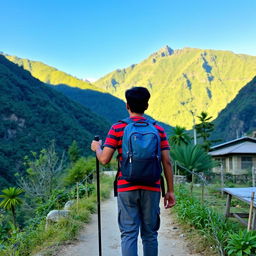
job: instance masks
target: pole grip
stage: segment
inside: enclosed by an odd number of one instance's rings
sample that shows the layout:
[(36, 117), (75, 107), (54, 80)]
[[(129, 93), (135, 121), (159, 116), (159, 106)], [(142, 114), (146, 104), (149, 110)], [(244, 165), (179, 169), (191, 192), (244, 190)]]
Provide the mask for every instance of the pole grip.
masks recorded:
[(99, 141), (100, 140), (100, 136), (99, 135), (95, 135), (94, 138), (95, 141)]

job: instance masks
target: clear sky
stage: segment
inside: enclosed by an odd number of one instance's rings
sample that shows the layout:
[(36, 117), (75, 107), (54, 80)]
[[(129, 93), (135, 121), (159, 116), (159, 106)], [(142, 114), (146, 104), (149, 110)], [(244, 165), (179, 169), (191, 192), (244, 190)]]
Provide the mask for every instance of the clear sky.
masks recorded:
[(118, 68), (123, 68), (140, 62), (165, 45), (169, 45), (173, 49), (188, 47), (211, 49), (231, 50), (237, 53), (244, 53), (256, 56), (256, 0), (138, 0), (0, 0), (0, 50), (8, 54), (43, 62), (80, 78), (98, 78)]

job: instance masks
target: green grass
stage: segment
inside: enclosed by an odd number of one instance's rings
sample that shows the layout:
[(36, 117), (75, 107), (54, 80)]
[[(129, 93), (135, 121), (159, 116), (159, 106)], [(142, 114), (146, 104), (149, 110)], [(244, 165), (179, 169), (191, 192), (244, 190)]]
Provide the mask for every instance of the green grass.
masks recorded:
[[(211, 185), (207, 186), (204, 201), (202, 201), (201, 192), (201, 188), (196, 186), (194, 188), (192, 196), (191, 194), (189, 185), (176, 185), (176, 192), (177, 204), (174, 210), (179, 221), (188, 228), (189, 226), (198, 231), (201, 235), (205, 250), (208, 246), (214, 248), (216, 252), (223, 253), (231, 252), (231, 256), (239, 254), (232, 253), (238, 250), (235, 245), (238, 243), (242, 246), (243, 242), (243, 237), (246, 237), (246, 227), (244, 226), (234, 218), (225, 218), (225, 213), (226, 197), (222, 197), (217, 185)], [(242, 212), (249, 213), (249, 206), (239, 200), (233, 199), (232, 202), (231, 212)], [(256, 246), (255, 241), (250, 245), (252, 251)], [(250, 249), (246, 244), (243, 248), (244, 252)], [(251, 232), (248, 239), (255, 236), (255, 232)], [(236, 236), (239, 231), (240, 236)], [(237, 207), (238, 203), (240, 207)]]

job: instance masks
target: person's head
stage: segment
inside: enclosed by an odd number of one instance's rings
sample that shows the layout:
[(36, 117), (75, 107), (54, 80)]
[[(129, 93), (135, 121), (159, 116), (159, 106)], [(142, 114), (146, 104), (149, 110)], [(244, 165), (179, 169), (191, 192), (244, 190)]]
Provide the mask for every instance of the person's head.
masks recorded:
[(127, 103), (127, 108), (133, 113), (143, 114), (144, 112), (148, 107), (148, 102), (150, 97), (150, 93), (149, 92), (146, 88), (142, 87), (133, 87), (133, 88), (126, 90), (125, 95)]

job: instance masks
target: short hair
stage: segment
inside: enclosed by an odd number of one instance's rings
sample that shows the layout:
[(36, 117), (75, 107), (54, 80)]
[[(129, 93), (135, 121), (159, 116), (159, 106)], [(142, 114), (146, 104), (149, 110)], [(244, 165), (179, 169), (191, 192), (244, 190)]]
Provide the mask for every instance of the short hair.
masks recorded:
[(131, 111), (131, 112), (136, 113), (143, 114), (146, 109), (148, 108), (148, 102), (151, 95), (150, 94), (147, 88), (141, 87), (133, 87), (133, 88), (126, 90), (125, 95), (127, 103), (128, 104)]

